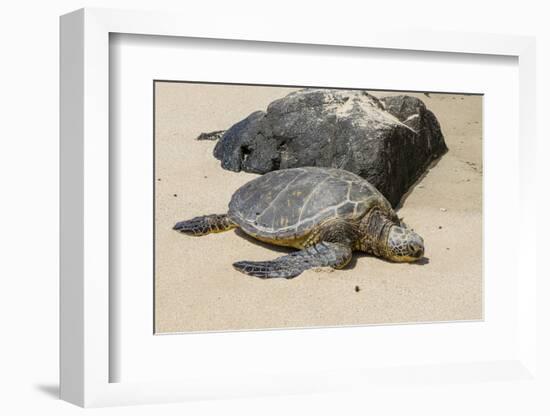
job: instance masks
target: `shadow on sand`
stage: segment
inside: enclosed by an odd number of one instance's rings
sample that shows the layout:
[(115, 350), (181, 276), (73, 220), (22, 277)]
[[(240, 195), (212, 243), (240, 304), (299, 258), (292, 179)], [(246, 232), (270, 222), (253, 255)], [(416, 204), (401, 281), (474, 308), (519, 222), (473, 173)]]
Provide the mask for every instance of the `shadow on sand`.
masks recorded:
[[(263, 242), (256, 239), (250, 236), (238, 228), (233, 231), (237, 236), (244, 239), (248, 242), (274, 252), (274, 256), (271, 258), (267, 258), (264, 260), (269, 260), (279, 257), (275, 254), (284, 255), (296, 251), (296, 249), (279, 246)], [(362, 252), (354, 251), (352, 259), (350, 262), (344, 269), (353, 269), (357, 263), (359, 258), (368, 257), (373, 257), (372, 255)], [(408, 264), (415, 265), (424, 265), (429, 264), (430, 260), (426, 257), (422, 257), (422, 258), (416, 261)], [(389, 263), (394, 263), (386, 259), (378, 258), (381, 262), (382, 261)]]

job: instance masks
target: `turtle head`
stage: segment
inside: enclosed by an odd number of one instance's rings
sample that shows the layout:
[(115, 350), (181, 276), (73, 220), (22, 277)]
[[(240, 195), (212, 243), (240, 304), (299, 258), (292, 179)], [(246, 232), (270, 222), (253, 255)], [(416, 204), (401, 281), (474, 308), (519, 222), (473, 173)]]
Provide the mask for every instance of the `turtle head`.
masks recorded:
[(400, 225), (394, 225), (390, 228), (387, 239), (386, 253), (389, 260), (397, 262), (413, 262), (418, 260), (424, 256), (424, 241), (419, 235), (403, 223)]

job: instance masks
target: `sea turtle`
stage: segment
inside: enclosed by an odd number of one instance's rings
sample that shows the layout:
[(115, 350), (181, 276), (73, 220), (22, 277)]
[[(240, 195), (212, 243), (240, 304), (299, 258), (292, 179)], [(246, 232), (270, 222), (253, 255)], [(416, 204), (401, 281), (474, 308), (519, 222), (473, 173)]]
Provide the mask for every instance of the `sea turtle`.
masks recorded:
[(229, 230), (238, 227), (250, 236), (267, 243), (296, 248), (300, 250), (270, 261), (240, 261), (233, 264), (236, 269), (246, 274), (262, 278), (273, 278), (277, 277), (292, 278), (311, 268), (329, 266), (337, 269), (345, 267), (351, 259), (353, 250), (359, 250), (396, 262), (414, 262), (424, 255), (423, 239), (399, 220), (389, 203), (376, 188), (363, 178), (347, 171), (331, 168), (303, 167), (270, 172), (245, 184), (233, 194), (227, 214), (202, 216), (177, 223), (172, 229), (189, 235), (198, 236)]

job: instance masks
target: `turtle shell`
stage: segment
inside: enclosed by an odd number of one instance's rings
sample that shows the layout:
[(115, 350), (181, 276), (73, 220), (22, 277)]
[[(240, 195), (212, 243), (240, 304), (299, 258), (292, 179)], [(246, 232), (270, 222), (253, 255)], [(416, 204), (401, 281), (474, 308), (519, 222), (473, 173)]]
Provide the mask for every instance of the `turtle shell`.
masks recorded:
[(351, 221), (359, 220), (375, 206), (393, 214), (390, 204), (376, 188), (363, 178), (344, 170), (329, 168), (303, 167), (299, 168), (272, 171), (245, 184), (235, 192), (229, 204), (229, 218), (236, 223), (247, 233), (267, 241), (285, 240), (291, 242), (306, 236), (320, 224), (330, 219), (339, 218)]

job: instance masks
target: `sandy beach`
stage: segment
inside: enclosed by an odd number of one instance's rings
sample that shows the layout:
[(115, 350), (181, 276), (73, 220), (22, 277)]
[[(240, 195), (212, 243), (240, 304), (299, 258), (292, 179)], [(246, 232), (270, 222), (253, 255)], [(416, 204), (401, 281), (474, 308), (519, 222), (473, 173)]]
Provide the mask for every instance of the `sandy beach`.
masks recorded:
[[(155, 107), (155, 333), (378, 324), (472, 320), (482, 319), (483, 280), (482, 275), (482, 97), (451, 94), (416, 94), (438, 118), (449, 150), (413, 188), (397, 213), (425, 239), (427, 260), (421, 264), (395, 264), (357, 252), (349, 266), (342, 270), (323, 269), (307, 271), (295, 279), (258, 279), (238, 272), (230, 265), (237, 260), (270, 260), (289, 250), (261, 243), (246, 236), (238, 230), (196, 238), (186, 236), (171, 230), (175, 222), (201, 215), (225, 212), (233, 191), (257, 175), (223, 170), (212, 154), (216, 142), (195, 140), (200, 133), (226, 129), (252, 112), (265, 109), (270, 102), (296, 89), (289, 88), (156, 82)], [(397, 93), (373, 92), (373, 96), (383, 96)]]

